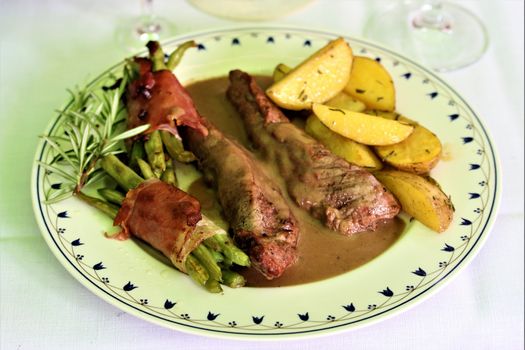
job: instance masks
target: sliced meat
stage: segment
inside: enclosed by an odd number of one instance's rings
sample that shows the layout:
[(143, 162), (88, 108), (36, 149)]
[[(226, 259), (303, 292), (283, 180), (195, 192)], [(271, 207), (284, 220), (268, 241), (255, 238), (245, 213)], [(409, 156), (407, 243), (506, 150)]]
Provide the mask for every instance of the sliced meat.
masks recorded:
[(119, 225), (122, 231), (118, 238), (125, 239), (133, 235), (145, 241), (168, 257), (179, 270), (185, 272), (184, 262), (187, 256), (205, 239), (214, 234), (212, 231), (196, 229), (201, 218), (200, 204), (196, 199), (183, 191), (160, 180), (154, 179), (144, 182), (128, 192), (114, 221), (114, 225)]
[(292, 124), (279, 108), (272, 103), (250, 75), (235, 69), (230, 74), (230, 86), (227, 92), (228, 97), (239, 112), (252, 142), (263, 151), (268, 159), (277, 162), (280, 171), (286, 182), (288, 192), (298, 205), (311, 213), (311, 215), (323, 221), (326, 226), (345, 235), (374, 229), (381, 220), (392, 218), (398, 214), (400, 207), (393, 195), (372, 175), (360, 167), (350, 164), (332, 153), (322, 145), (299, 128)]
[(150, 60), (145, 58), (135, 58), (135, 62), (138, 66), (138, 76), (135, 80), (128, 84), (126, 94), (126, 105), (128, 113), (128, 129), (149, 123), (150, 127), (147, 131), (147, 133), (160, 129), (166, 130), (177, 135), (177, 125), (183, 125), (188, 126), (196, 129), (205, 134), (206, 130), (198, 122), (198, 117), (192, 100), (173, 73), (168, 70), (163, 70), (152, 72), (152, 64)]
[(228, 138), (208, 122), (203, 120), (204, 124), (208, 131), (207, 137), (189, 127), (184, 134), (189, 149), (195, 154), (199, 161), (199, 165), (205, 175), (205, 179), (213, 184), (217, 189), (219, 201), (222, 207), (224, 214), (232, 229), (235, 241), (250, 257), (252, 265), (268, 279), (280, 277), (286, 269), (297, 261), (296, 249), (298, 238), (298, 226), (296, 220), (277, 186), (266, 176), (254, 160), (251, 154), (240, 145)]

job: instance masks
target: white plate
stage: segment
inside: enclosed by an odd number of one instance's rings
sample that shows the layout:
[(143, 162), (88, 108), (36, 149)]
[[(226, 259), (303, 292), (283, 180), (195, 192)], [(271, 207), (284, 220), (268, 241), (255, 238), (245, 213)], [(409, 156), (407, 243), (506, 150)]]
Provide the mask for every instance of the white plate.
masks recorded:
[[(43, 194), (58, 182), (54, 177), (35, 164), (31, 183), (35, 215), (48, 245), (61, 263), (77, 280), (100, 297), (124, 311), (160, 325), (181, 331), (208, 336), (259, 339), (276, 339), (322, 335), (355, 328), (383, 320), (415, 305), (434, 293), (470, 262), (485, 241), (495, 218), (501, 191), (499, 166), (494, 146), (478, 116), (454, 90), (434, 74), (410, 60), (377, 45), (353, 38), (346, 38), (356, 54), (378, 59), (391, 73), (396, 86), (398, 111), (420, 122), (438, 135), (444, 146), (444, 157), (432, 174), (451, 197), (456, 209), (454, 221), (445, 233), (436, 234), (415, 221), (408, 225), (400, 239), (382, 255), (351, 272), (319, 282), (290, 287), (226, 289), (223, 295), (210, 294), (198, 287), (187, 277), (155, 258), (132, 240), (123, 242), (106, 239), (102, 233), (111, 227), (111, 221), (102, 214), (73, 198), (53, 205), (43, 205)], [(238, 68), (254, 73), (270, 74), (275, 65), (282, 62), (295, 65), (338, 34), (298, 29), (259, 27), (206, 32), (178, 37), (164, 43), (166, 52), (189, 38), (199, 42), (199, 49), (188, 51), (176, 73), (183, 82), (224, 75), (231, 69)], [(36, 160), (49, 161), (50, 147), (41, 141), (36, 152)], [(111, 72), (119, 74), (122, 66), (118, 64), (105, 72), (90, 84), (101, 84)], [(51, 121), (47, 132), (54, 133), (58, 117)]]

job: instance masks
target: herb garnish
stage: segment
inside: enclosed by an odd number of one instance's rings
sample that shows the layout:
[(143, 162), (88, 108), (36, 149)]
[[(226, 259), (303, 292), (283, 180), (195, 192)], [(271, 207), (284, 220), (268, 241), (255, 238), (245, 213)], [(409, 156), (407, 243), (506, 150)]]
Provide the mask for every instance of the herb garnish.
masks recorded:
[(60, 113), (58, 127), (53, 134), (40, 136), (52, 149), (52, 160), (48, 162), (38, 162), (41, 167), (61, 177), (65, 181), (60, 188), (47, 196), (46, 203), (55, 203), (81, 191), (84, 187), (101, 179), (106, 175), (97, 163), (98, 160), (110, 154), (117, 154), (125, 151), (123, 140), (138, 135), (149, 128), (149, 123), (130, 130), (125, 130), (126, 111), (122, 99), (130, 75), (130, 68), (127, 64), (124, 70), (124, 76), (118, 85), (113, 84), (113, 89), (89, 86), (75, 91), (69, 90), (71, 97), (71, 103)]

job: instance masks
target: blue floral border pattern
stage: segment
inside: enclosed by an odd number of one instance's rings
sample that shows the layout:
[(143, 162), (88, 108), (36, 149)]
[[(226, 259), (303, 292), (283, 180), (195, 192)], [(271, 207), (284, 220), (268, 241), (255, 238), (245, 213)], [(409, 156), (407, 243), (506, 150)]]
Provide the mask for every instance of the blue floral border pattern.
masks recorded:
[[(406, 273), (407, 281), (404, 290), (393, 290), (388, 286), (376, 292), (378, 298), (366, 305), (357, 305), (350, 300), (343, 305), (338, 305), (324, 315), (312, 315), (306, 310), (297, 310), (294, 323), (284, 323), (279, 320), (269, 319), (264, 315), (248, 315), (242, 320), (227, 319), (219, 313), (209, 310), (207, 314), (199, 315), (190, 314), (177, 307), (177, 300), (168, 298), (155, 303), (140, 294), (141, 287), (130, 281), (123, 285), (114, 285), (104, 272), (111, 267), (93, 257), (84, 255), (82, 238), (68, 233), (67, 222), (71, 217), (68, 211), (57, 212), (52, 205), (45, 205), (43, 200), (39, 198), (39, 209), (49, 234), (62, 254), (81, 275), (105, 293), (124, 304), (137, 310), (165, 321), (204, 330), (245, 335), (279, 335), (312, 332), (353, 324), (379, 315), (378, 310), (389, 311), (408, 302), (438, 284), (462, 262), (481, 238), (496, 202), (497, 184), (496, 161), (492, 145), (486, 143), (486, 132), (479, 129), (471, 115), (475, 115), (464, 101), (458, 101), (448, 93), (446, 87), (441, 89), (439, 79), (411, 62), (383, 49), (367, 43), (348, 38), (357, 44), (358, 54), (381, 60), (391, 60), (392, 66), (404, 68), (402, 79), (419, 79), (429, 100), (442, 99), (455, 111), (446, 116), (449, 122), (455, 124), (464, 123), (465, 135), (460, 142), (465, 145), (476, 145), (475, 162), (466, 165), (469, 171), (481, 173), (482, 180), (478, 183), (479, 187), (467, 190), (468, 200), (477, 201), (476, 209), (467, 217), (462, 217), (456, 235), (441, 248), (443, 258), (433, 266), (414, 266), (413, 270)], [(324, 43), (334, 37), (332, 33), (298, 31), (291, 29), (272, 29), (265, 28), (233, 32), (206, 33), (198, 43), (198, 50), (204, 52), (210, 49), (209, 42), (228, 40), (232, 47), (241, 45), (246, 36), (259, 40), (266, 45), (273, 45), (278, 40), (287, 40), (294, 36), (301, 36), (303, 47), (311, 47), (318, 39)], [(46, 193), (50, 190), (60, 188), (60, 183), (52, 183), (49, 172), (37, 167), (37, 187), (42, 187)], [(50, 150), (44, 142), (38, 160), (47, 160)], [(105, 72), (90, 84), (96, 84), (116, 70), (120, 64)], [(494, 188), (493, 197), (488, 191), (490, 187)], [(179, 38), (178, 43), (187, 38)], [(403, 60), (412, 64), (407, 65)]]

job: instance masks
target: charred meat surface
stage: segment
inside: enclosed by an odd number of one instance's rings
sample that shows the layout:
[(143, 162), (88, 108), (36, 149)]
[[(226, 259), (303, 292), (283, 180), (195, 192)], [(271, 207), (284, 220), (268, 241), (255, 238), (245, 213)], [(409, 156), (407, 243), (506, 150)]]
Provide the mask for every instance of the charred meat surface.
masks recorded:
[(252, 155), (240, 145), (230, 139), (208, 122), (203, 120), (204, 124), (208, 131), (207, 137), (191, 128), (186, 129), (185, 136), (189, 149), (198, 157), (200, 169), (204, 172), (206, 181), (213, 183), (217, 190), (219, 200), (225, 216), (233, 231), (233, 236), (236, 242), (250, 257), (252, 265), (268, 279), (276, 278), (282, 275), (285, 270), (296, 262), (297, 258), (296, 248), (298, 239), (298, 226), (296, 220), (278, 188), (261, 170), (254, 160)]
[(230, 71), (230, 86), (227, 93), (229, 99), (239, 112), (252, 142), (261, 149), (269, 160), (277, 162), (279, 170), (286, 182), (288, 192), (297, 204), (322, 221), (328, 227), (345, 235), (375, 229), (380, 221), (392, 218), (398, 214), (400, 207), (393, 195), (384, 188), (374, 176), (360, 167), (350, 164), (332, 153), (326, 148), (299, 128), (291, 123), (278, 107), (272, 103), (250, 75), (239, 70)]

